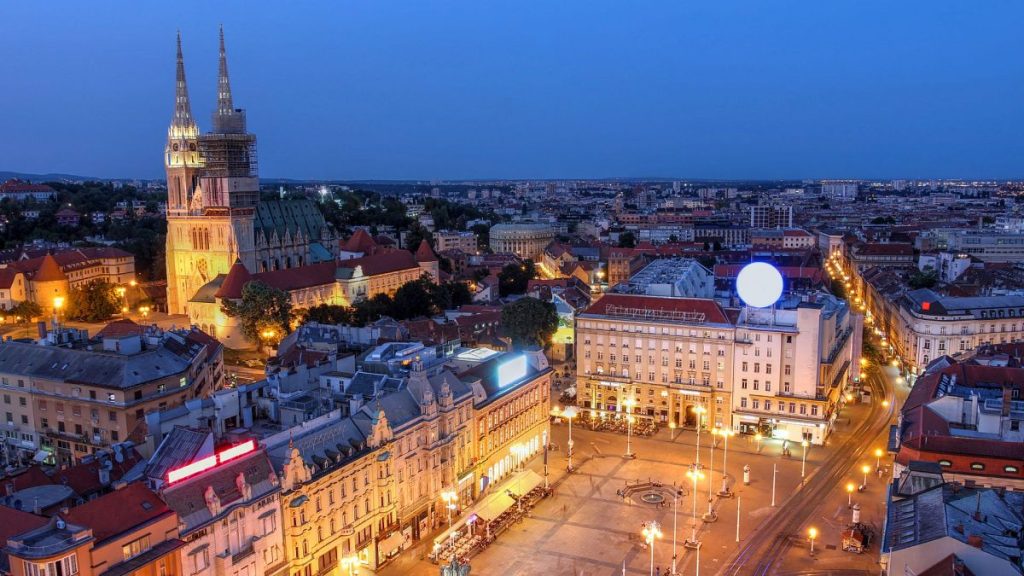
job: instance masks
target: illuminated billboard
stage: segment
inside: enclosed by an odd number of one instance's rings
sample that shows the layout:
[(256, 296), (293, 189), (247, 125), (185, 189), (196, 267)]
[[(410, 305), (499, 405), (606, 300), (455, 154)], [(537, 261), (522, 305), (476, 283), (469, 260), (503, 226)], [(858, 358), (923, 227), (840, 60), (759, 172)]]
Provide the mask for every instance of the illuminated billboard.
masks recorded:
[(242, 443), (223, 450), (216, 454), (192, 462), (186, 465), (173, 469), (168, 472), (168, 483), (173, 483), (198, 474), (239, 457), (254, 451), (256, 447), (255, 441), (250, 439)]
[(498, 386), (502, 387), (508, 385), (522, 379), (527, 375), (527, 359), (525, 355), (520, 355), (499, 365), (497, 368)]

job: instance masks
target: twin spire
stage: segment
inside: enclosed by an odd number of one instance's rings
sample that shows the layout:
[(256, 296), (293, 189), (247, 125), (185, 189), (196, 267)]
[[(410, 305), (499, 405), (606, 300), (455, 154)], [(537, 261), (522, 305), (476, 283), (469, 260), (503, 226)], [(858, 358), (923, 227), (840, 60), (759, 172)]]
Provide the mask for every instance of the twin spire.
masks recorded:
[[(213, 115), (214, 133), (224, 133), (237, 131), (241, 120), (241, 130), (244, 131), (244, 117), (239, 110), (234, 110), (228, 73), (223, 27), (221, 25), (219, 35), (219, 63), (217, 108)], [(192, 114), (185, 73), (180, 30), (177, 35), (177, 59), (176, 82), (175, 109), (171, 125), (172, 128), (197, 130)]]

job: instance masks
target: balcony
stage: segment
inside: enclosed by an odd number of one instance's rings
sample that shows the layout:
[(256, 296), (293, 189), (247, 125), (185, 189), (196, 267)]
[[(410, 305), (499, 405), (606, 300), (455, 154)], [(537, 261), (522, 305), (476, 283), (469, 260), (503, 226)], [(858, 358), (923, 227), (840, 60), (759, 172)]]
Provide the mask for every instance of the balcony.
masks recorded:
[(250, 539), (250, 542), (238, 552), (231, 556), (232, 565), (237, 565), (240, 561), (253, 554), (254, 554), (254, 548), (253, 543)]

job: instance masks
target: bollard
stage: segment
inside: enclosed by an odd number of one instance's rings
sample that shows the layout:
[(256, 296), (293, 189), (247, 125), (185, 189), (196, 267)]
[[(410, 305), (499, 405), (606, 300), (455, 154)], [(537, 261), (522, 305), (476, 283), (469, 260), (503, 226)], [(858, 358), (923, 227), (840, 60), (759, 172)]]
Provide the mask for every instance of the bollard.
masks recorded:
[(750, 469), (749, 465), (744, 465), (743, 470), (743, 481), (744, 485), (749, 485), (750, 483)]

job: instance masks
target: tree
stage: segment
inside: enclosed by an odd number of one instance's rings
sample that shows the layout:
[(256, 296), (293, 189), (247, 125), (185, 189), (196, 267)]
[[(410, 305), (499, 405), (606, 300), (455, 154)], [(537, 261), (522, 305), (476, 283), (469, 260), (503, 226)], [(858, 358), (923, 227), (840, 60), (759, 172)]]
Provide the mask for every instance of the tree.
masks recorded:
[(444, 285), (450, 295), (450, 305), (455, 308), (472, 303), (473, 295), (468, 285), (463, 282), (452, 282)]
[(433, 292), (433, 284), (428, 280), (422, 278), (401, 285), (395, 293), (390, 310), (392, 317), (398, 320), (402, 320), (425, 315), (431, 315), (435, 312)]
[(914, 289), (929, 288), (933, 287), (938, 281), (938, 274), (936, 270), (930, 266), (922, 270), (915, 270), (908, 279), (909, 286)]
[(26, 300), (18, 303), (10, 309), (10, 314), (16, 317), (19, 317), (27, 321), (40, 316), (43, 314), (43, 310), (41, 306), (34, 302)]
[(502, 308), (502, 329), (512, 340), (514, 347), (519, 348), (526, 346), (536, 345), (545, 346), (550, 340), (558, 327), (558, 317), (554, 304), (531, 297), (524, 297)]
[(353, 309), (348, 307), (332, 304), (321, 304), (307, 309), (303, 316), (303, 322), (316, 322), (322, 324), (342, 324), (347, 325), (353, 323), (355, 314)]
[(636, 239), (635, 234), (631, 231), (627, 231), (619, 234), (618, 245), (621, 248), (634, 248), (636, 245)]
[(679, 241), (679, 237), (675, 234), (671, 234), (668, 239), (669, 244), (670, 243), (678, 243)]
[(528, 260), (523, 265), (509, 264), (502, 268), (498, 276), (499, 280), (499, 292), (500, 296), (505, 296), (513, 294), (524, 294), (528, 288), (529, 280), (535, 277), (536, 271), (532, 261)]
[(120, 311), (120, 299), (113, 284), (105, 281), (91, 281), (82, 286), (72, 289), (69, 295), (66, 315), (68, 319), (87, 322), (100, 322), (108, 319)]
[(364, 326), (379, 319), (380, 317), (389, 313), (392, 306), (392, 300), (389, 295), (382, 293), (374, 296), (373, 298), (361, 300), (355, 303), (353, 307), (355, 315), (354, 322), (354, 326)]
[(237, 301), (225, 300), (222, 305), (222, 311), (229, 316), (238, 318), (243, 335), (251, 342), (257, 343), (263, 340), (276, 340), (290, 332), (291, 308), (291, 301), (288, 293), (259, 281), (250, 281), (243, 286), (241, 299)]

